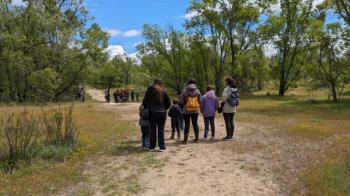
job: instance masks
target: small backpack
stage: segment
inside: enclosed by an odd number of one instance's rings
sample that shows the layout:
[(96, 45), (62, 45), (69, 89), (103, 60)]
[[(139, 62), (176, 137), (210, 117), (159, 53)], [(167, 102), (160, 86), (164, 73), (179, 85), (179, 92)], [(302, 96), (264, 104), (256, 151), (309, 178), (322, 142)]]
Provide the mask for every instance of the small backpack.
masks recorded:
[(196, 96), (189, 96), (187, 100), (186, 106), (186, 110), (189, 112), (198, 112), (200, 107), (199, 100), (198, 102), (198, 97)]
[(240, 95), (238, 91), (235, 91), (231, 92), (231, 93), (228, 99), (228, 104), (232, 107), (238, 106), (239, 104), (239, 97)]

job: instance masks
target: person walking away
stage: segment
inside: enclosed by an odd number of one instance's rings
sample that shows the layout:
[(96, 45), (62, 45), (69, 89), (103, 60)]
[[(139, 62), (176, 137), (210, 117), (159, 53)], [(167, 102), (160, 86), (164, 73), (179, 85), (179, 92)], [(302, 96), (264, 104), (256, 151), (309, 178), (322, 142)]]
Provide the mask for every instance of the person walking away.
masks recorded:
[(202, 115), (203, 114), (205, 126), (204, 138), (207, 139), (209, 130), (209, 125), (210, 123), (211, 133), (211, 138), (213, 139), (215, 136), (215, 121), (214, 123), (215, 117), (215, 113), (219, 106), (219, 102), (212, 87), (210, 86), (208, 86), (205, 94), (202, 98), (202, 101), (200, 107)]
[(107, 89), (105, 92), (105, 99), (107, 103), (110, 103), (110, 89)]
[(232, 140), (235, 128), (234, 123), (234, 116), (236, 112), (237, 107), (239, 104), (239, 96), (240, 98), (239, 92), (237, 88), (235, 80), (231, 77), (230, 76), (225, 78), (226, 87), (223, 92), (222, 96), (223, 106), (223, 113), (226, 129), (226, 137), (223, 138), (223, 140)]
[(136, 101), (139, 102), (139, 92), (135, 92)]
[(83, 102), (81, 103), (85, 102), (85, 90), (83, 86), (80, 90), (79, 95), (80, 93), (80, 102)]
[(171, 137), (169, 138), (170, 140), (174, 139), (175, 135), (175, 131), (177, 131), (177, 138), (180, 139), (180, 131), (179, 127), (180, 123), (180, 119), (182, 115), (181, 109), (179, 105), (178, 104), (178, 100), (174, 99), (173, 101), (173, 105), (171, 106), (169, 110), (168, 115), (171, 119), (171, 123), (172, 133)]
[(200, 110), (201, 98), (200, 91), (198, 90), (196, 86), (196, 82), (194, 79), (190, 79), (187, 83), (180, 96), (180, 105), (182, 105), (183, 109), (183, 114), (185, 122), (184, 139), (184, 144), (188, 144), (188, 140), (190, 125), (191, 120), (194, 131), (195, 137), (194, 142), (198, 142), (199, 140), (199, 135), (198, 118), (199, 108)]
[(164, 138), (164, 130), (167, 113), (167, 111), (171, 105), (169, 97), (164, 85), (163, 81), (157, 78), (152, 85), (146, 90), (145, 96), (142, 102), (145, 108), (149, 109), (150, 132), (150, 145), (149, 149), (153, 152), (156, 146), (156, 141), (158, 137), (158, 143), (161, 153), (166, 149)]
[(131, 101), (134, 102), (135, 96), (135, 94), (133, 90), (132, 90), (130, 94), (131, 96)]
[(149, 141), (149, 130), (150, 130), (148, 117), (148, 110), (141, 104), (139, 108), (139, 114), (140, 118), (139, 120), (139, 124), (141, 128), (142, 138), (142, 146), (140, 146), (144, 149), (148, 149), (149, 147), (150, 142)]

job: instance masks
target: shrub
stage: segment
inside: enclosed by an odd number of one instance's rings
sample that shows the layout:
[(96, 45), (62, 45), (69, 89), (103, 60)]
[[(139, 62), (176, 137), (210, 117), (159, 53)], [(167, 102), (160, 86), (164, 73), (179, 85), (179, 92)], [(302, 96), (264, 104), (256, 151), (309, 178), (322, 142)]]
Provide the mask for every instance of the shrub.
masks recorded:
[(45, 146), (40, 152), (41, 159), (42, 158), (48, 160), (60, 161), (62, 162), (66, 160), (71, 154), (73, 151), (73, 149), (69, 147), (65, 146)]
[(73, 104), (67, 108), (63, 109), (62, 108), (54, 109), (48, 111), (42, 110), (42, 121), (44, 130), (46, 133), (46, 143), (49, 145), (63, 145), (76, 146), (77, 140), (79, 133), (76, 123), (73, 118)]
[(23, 161), (28, 165), (37, 152), (38, 139), (40, 135), (39, 124), (38, 118), (28, 113), (26, 109), (24, 111), (18, 114), (11, 113), (11, 114), (2, 117), (0, 121), (0, 132), (2, 140), (0, 159), (4, 168), (6, 172), (10, 172), (14, 171), (17, 167), (19, 162)]

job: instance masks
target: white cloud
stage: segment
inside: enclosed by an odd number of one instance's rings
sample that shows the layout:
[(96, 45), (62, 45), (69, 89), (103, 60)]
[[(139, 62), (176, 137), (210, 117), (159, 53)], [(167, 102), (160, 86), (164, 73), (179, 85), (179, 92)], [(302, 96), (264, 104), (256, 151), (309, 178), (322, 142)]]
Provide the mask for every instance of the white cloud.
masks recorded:
[(270, 57), (277, 54), (277, 50), (273, 44), (269, 43), (265, 45), (264, 48), (264, 52), (266, 56)]
[(187, 21), (188, 20), (194, 17), (199, 15), (200, 14), (196, 11), (192, 11), (183, 16), (183, 19), (184, 17)]
[(124, 60), (127, 56), (128, 57), (134, 60), (136, 64), (141, 64), (141, 61), (139, 57), (137, 52), (133, 53), (129, 53), (129, 54), (124, 50), (123, 46), (119, 45), (109, 45), (107, 49), (107, 51), (109, 54), (110, 59), (112, 59), (116, 56), (121, 56)]
[(143, 33), (141, 31), (134, 29), (132, 29), (124, 31), (117, 29), (104, 29), (104, 31), (105, 31), (112, 37), (134, 37), (139, 36)]
[(129, 54), (127, 56), (132, 59), (133, 59), (136, 64), (139, 65), (141, 64), (141, 59), (139, 57), (137, 52)]
[(25, 2), (22, 1), (24, 0), (13, 0), (12, 3), (12, 5), (17, 6), (22, 6), (20, 7), (25, 6), (28, 4)]
[(123, 31), (122, 37), (131, 37), (140, 36), (142, 33), (143, 32), (133, 29), (129, 30), (128, 30), (124, 32)]
[(122, 33), (123, 32), (118, 29), (104, 29), (105, 32), (106, 30), (107, 34), (108, 32), (110, 36), (113, 37), (120, 36)]
[(116, 56), (122, 56), (126, 54), (125, 50), (124, 50), (123, 46), (119, 45), (109, 45), (107, 49), (108, 54), (109, 52), (110, 58), (112, 58)]

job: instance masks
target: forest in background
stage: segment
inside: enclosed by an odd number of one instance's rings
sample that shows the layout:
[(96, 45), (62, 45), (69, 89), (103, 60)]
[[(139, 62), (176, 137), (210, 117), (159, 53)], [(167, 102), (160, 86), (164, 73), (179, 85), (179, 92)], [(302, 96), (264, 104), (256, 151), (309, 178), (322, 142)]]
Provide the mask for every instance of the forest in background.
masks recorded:
[[(93, 19), (89, 14), (81, 0), (25, 0), (26, 6), (15, 6), (8, 0), (0, 0), (0, 101), (24, 102), (33, 101), (42, 102), (67, 100), (75, 98), (80, 87), (86, 85), (96, 86), (101, 88), (130, 87), (144, 88), (156, 77), (164, 79), (168, 89), (174, 93), (180, 93), (186, 80), (190, 78), (196, 79), (201, 90), (205, 89), (207, 85), (214, 85), (218, 94), (222, 91), (224, 77), (229, 74), (235, 78), (241, 91), (247, 94), (264, 89), (273, 89), (282, 97), (291, 87), (304, 86), (313, 90), (327, 88), (333, 101), (337, 102), (341, 99), (345, 87), (350, 81), (350, 57), (349, 46), (350, 4), (349, 0), (326, 0), (321, 3), (311, 0), (258, 0), (254, 1), (238, 0), (193, 0), (187, 11), (191, 16), (185, 23), (186, 31), (180, 31), (171, 26), (163, 27), (153, 24), (145, 24), (143, 28), (144, 42), (137, 46), (139, 60), (124, 56), (111, 57), (107, 51), (110, 35), (102, 30), (98, 24), (92, 23)], [(327, 19), (331, 14), (336, 20)]]

